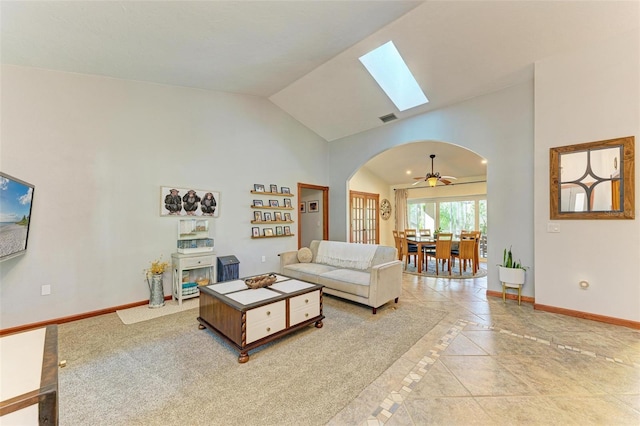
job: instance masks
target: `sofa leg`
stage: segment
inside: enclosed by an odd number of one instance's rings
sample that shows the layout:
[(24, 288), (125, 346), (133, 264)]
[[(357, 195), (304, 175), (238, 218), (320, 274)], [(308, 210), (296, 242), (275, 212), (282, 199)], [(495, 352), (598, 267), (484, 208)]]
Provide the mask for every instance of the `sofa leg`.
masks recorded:
[(398, 297), (394, 299), (395, 303), (398, 303), (399, 298)]
[(375, 308), (372, 308), (372, 311), (374, 315), (377, 313), (377, 308), (373, 307)]

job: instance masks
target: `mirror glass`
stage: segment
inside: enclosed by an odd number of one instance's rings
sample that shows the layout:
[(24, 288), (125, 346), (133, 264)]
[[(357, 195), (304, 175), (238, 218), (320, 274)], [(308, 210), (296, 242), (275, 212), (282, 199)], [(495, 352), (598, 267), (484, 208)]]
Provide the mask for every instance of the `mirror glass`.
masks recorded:
[(551, 219), (599, 219), (634, 218), (633, 198), (634, 192), (634, 137), (625, 138), (561, 147), (551, 149)]
[(572, 153), (560, 154), (560, 212), (620, 211), (621, 207), (620, 196), (620, 190), (613, 190), (620, 187), (620, 175), (618, 169), (618, 162), (622, 152), (621, 146), (613, 148), (590, 150)]

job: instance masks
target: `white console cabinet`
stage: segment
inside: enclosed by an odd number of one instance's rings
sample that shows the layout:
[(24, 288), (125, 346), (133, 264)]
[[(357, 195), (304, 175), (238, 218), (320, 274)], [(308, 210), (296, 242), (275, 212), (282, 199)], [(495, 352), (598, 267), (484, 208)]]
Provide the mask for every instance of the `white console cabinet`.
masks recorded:
[(182, 300), (199, 296), (199, 287), (202, 285), (208, 285), (216, 283), (217, 271), (217, 256), (210, 253), (196, 253), (192, 254), (172, 253), (172, 271), (173, 276), (172, 291), (172, 299), (177, 301), (181, 306)]

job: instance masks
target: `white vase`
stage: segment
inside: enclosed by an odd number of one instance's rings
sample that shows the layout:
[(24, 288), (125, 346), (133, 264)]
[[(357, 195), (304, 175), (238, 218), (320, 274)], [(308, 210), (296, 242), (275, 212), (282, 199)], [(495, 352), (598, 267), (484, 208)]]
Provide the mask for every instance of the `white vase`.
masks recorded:
[(523, 285), (525, 281), (525, 270), (520, 268), (508, 268), (499, 266), (499, 278), (502, 283), (508, 284), (519, 285)]

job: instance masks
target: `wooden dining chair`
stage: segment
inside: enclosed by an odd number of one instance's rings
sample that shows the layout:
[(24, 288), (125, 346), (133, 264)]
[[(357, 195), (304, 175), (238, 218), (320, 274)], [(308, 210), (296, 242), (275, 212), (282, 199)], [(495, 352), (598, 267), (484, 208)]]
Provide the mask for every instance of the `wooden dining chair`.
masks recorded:
[(442, 263), (443, 272), (444, 270), (445, 261), (448, 268), (449, 275), (451, 275), (451, 248), (453, 237), (453, 233), (439, 233), (436, 240), (435, 256), (436, 270), (436, 275), (439, 275), (439, 269), (438, 267), (441, 261)]
[(403, 243), (399, 233), (396, 229), (392, 231), (393, 235), (396, 249), (397, 249), (398, 256), (398, 260), (402, 260), (403, 258)]
[(476, 238), (476, 242), (474, 252), (474, 264), (475, 268), (474, 270), (474, 274), (478, 272), (479, 268), (479, 260), (480, 244), (482, 236), (482, 232), (480, 231), (470, 231), (475, 234)]
[(414, 263), (417, 267), (418, 252), (416, 244), (409, 244), (407, 238), (409, 237), (403, 231), (402, 236), (402, 247), (403, 253), (405, 257), (405, 270), (410, 262), (410, 257), (413, 256), (414, 258)]
[(431, 237), (431, 229), (419, 229), (418, 232), (421, 237)]
[(476, 233), (472, 232), (461, 233), (457, 252), (452, 252), (451, 256), (454, 269), (455, 269), (455, 259), (458, 258), (460, 277), (463, 273), (467, 268), (467, 260), (471, 266), (474, 276), (477, 271), (477, 263), (475, 254), (477, 239)]

